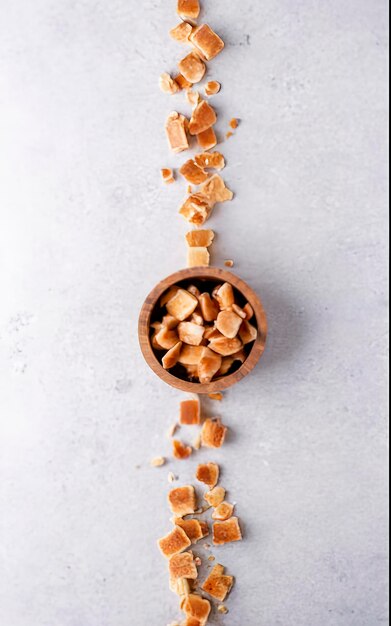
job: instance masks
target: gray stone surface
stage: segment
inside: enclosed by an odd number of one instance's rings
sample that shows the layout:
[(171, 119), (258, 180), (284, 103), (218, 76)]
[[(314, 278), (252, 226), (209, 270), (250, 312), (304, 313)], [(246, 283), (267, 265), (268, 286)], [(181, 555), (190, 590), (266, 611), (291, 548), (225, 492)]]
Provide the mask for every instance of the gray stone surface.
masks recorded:
[[(0, 308), (1, 492), (0, 624), (9, 626), (165, 626), (179, 616), (176, 599), (167, 589), (166, 568), (154, 543), (169, 527), (166, 499), (168, 469), (178, 473), (182, 482), (192, 479), (196, 461), (155, 471), (148, 466), (151, 456), (170, 453), (165, 431), (176, 417), (181, 394), (165, 386), (145, 367), (137, 346), (136, 327), (139, 306), (156, 281), (184, 265), (186, 225), (176, 213), (185, 189), (181, 183), (165, 190), (159, 180), (159, 167), (182, 162), (168, 153), (162, 127), (167, 113), (176, 108), (190, 112), (180, 97), (171, 100), (156, 89), (159, 72), (173, 69), (182, 49), (166, 37), (175, 22), (174, 2), (122, 0), (2, 0), (0, 26)], [(261, 2), (204, 0), (208, 20), (227, 39), (227, 50), (211, 66), (211, 76), (222, 81), (224, 90), (215, 99), (222, 135), (233, 114), (243, 120), (235, 138), (222, 146), (228, 161), (225, 177), (237, 195), (233, 203), (217, 209), (210, 224), (219, 234), (214, 263), (233, 256), (237, 272), (259, 291), (270, 318), (270, 341), (262, 365), (247, 380), (228, 393), (220, 410), (232, 431), (224, 451), (196, 457), (222, 461), (223, 480), (244, 524), (246, 542), (220, 550), (219, 558), (237, 578), (227, 618), (215, 617), (211, 623), (235, 626), (371, 626), (387, 623), (386, 590), (386, 381), (386, 148), (387, 12), (384, 0), (265, 0)]]

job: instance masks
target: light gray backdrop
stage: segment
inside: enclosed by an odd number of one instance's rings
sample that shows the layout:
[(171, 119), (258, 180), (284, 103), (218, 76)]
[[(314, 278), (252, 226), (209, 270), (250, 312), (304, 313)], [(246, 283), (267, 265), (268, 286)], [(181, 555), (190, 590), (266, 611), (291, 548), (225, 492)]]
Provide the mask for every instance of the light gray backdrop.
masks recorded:
[[(182, 482), (192, 479), (196, 461), (155, 471), (148, 466), (151, 456), (170, 453), (166, 430), (176, 417), (181, 394), (163, 385), (145, 366), (138, 349), (136, 324), (140, 305), (156, 281), (185, 265), (184, 222), (176, 213), (184, 192), (183, 183), (163, 189), (158, 168), (182, 162), (168, 153), (162, 126), (172, 108), (190, 112), (181, 97), (170, 99), (159, 92), (156, 79), (163, 70), (173, 70), (183, 50), (168, 38), (168, 29), (176, 24), (174, 0), (2, 0), (0, 26), (0, 302), (1, 493), (0, 626), (165, 626), (179, 616), (176, 598), (168, 591), (166, 569), (154, 541), (169, 529), (166, 499), (168, 469), (177, 472)], [(211, 66), (210, 76), (223, 82), (223, 92), (215, 98), (221, 135), (233, 115), (243, 120), (235, 138), (221, 146), (229, 164), (224, 175), (237, 196), (234, 202), (217, 209), (210, 223), (218, 234), (213, 263), (234, 257), (237, 272), (260, 292), (270, 319), (270, 342), (262, 364), (250, 378), (228, 393), (220, 410), (232, 433), (222, 453), (198, 455), (197, 459), (222, 461), (223, 479), (245, 527), (245, 542), (222, 550), (216, 554), (237, 578), (228, 618), (214, 618), (212, 624), (235, 626), (373, 626), (387, 623), (386, 581), (386, 128), (387, 13), (385, 0), (204, 0), (207, 18), (226, 39), (227, 49)]]

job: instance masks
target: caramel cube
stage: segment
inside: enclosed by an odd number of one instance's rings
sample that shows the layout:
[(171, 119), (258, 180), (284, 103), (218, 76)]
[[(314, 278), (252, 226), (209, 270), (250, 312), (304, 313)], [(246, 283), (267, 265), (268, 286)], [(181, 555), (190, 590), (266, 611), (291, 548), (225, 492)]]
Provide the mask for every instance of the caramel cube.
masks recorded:
[(221, 84), (219, 82), (215, 81), (210, 81), (206, 84), (205, 89), (205, 94), (209, 97), (213, 95), (215, 95), (220, 92), (221, 88)]
[(203, 195), (207, 198), (211, 206), (219, 202), (223, 203), (232, 200), (234, 195), (232, 191), (227, 188), (222, 178), (217, 174), (216, 174), (210, 178), (202, 185), (200, 190)]
[(231, 504), (227, 502), (223, 502), (215, 508), (215, 510), (212, 515), (212, 519), (221, 521), (225, 521), (232, 517), (234, 510), (234, 506)]
[(197, 507), (196, 495), (194, 487), (190, 485), (181, 487), (171, 490), (168, 496), (169, 505), (173, 514), (179, 517), (194, 514)]
[(225, 310), (231, 308), (235, 302), (235, 299), (233, 287), (229, 283), (225, 283), (216, 290), (215, 297), (219, 304), (221, 310)]
[(187, 596), (183, 603), (182, 608), (188, 618), (194, 618), (200, 621), (201, 626), (205, 626), (208, 620), (209, 615), (211, 611), (211, 607), (210, 602), (197, 595), (192, 594)]
[[(189, 247), (209, 247), (212, 245), (215, 235), (212, 230), (194, 230), (186, 233), (186, 240)], [(198, 297), (200, 297), (200, 291)]]
[(189, 124), (189, 131), (191, 135), (198, 135), (203, 132), (207, 130), (214, 125), (217, 121), (217, 117), (215, 111), (206, 101), (202, 101), (194, 110)]
[(210, 463), (206, 464), (200, 464), (197, 469), (196, 476), (197, 480), (207, 485), (209, 489), (213, 489), (218, 483), (220, 470), (218, 465), (214, 463)]
[(199, 541), (204, 538), (204, 531), (199, 520), (194, 519), (184, 520), (180, 518), (175, 521), (175, 524), (179, 526), (184, 530), (186, 534), (193, 544), (195, 544)]
[(203, 339), (204, 331), (204, 327), (196, 324), (192, 322), (181, 322), (178, 327), (178, 333), (180, 341), (188, 345), (197, 346), (201, 345)]
[(257, 339), (258, 333), (257, 329), (253, 326), (246, 320), (242, 323), (239, 334), (242, 341), (244, 345), (246, 345), (256, 340)]
[(202, 357), (198, 366), (198, 376), (200, 383), (205, 384), (210, 383), (215, 375), (219, 370), (221, 366), (222, 362), (221, 356), (220, 356), (205, 346)]
[(227, 543), (236, 542), (242, 540), (242, 536), (238, 520), (235, 516), (229, 519), (229, 520), (221, 522), (216, 522), (213, 526), (213, 541), (214, 545), (223, 545)]
[(213, 152), (214, 153), (208, 152), (204, 152), (195, 156), (194, 159), (198, 166), (204, 169), (215, 169), (221, 171), (225, 166), (225, 160), (223, 155), (217, 151)]
[(189, 39), (206, 60), (210, 60), (216, 57), (224, 48), (224, 42), (206, 23), (193, 30), (193, 31)]
[[(236, 337), (243, 322), (242, 318), (232, 311), (227, 310), (219, 313), (216, 323), (216, 327), (226, 338), (232, 339)], [(180, 339), (182, 340), (180, 336), (179, 334)]]
[(191, 194), (186, 200), (180, 209), (179, 213), (189, 222), (197, 226), (203, 225), (210, 215), (212, 210), (207, 198), (201, 194)]
[(173, 440), (172, 444), (173, 448), (173, 455), (175, 459), (180, 460), (186, 460), (191, 456), (193, 451), (191, 447), (186, 445), (182, 442), (178, 440)]
[(217, 138), (213, 126), (201, 133), (197, 134), (197, 140), (199, 145), (202, 150), (210, 150), (217, 145)]
[(207, 419), (204, 423), (201, 434), (202, 438), (202, 444), (207, 447), (212, 448), (221, 448), (224, 443), (226, 435), (228, 430), (222, 423), (220, 419), (216, 418), (217, 419)]
[(158, 345), (167, 350), (171, 350), (179, 341), (178, 335), (176, 330), (170, 330), (166, 327), (162, 327), (160, 331), (157, 333), (155, 338)]
[(204, 495), (204, 498), (208, 503), (211, 507), (215, 508), (217, 507), (224, 501), (226, 493), (225, 489), (221, 487), (216, 487)]
[(168, 140), (171, 150), (175, 153), (179, 153), (188, 149), (189, 148), (189, 144), (186, 131), (186, 125), (187, 121), (185, 117), (181, 115), (176, 112), (172, 112), (168, 118), (166, 124), (166, 132)]
[(159, 81), (159, 86), (162, 92), (167, 93), (167, 94), (172, 95), (176, 93), (180, 90), (179, 86), (175, 80), (168, 73), (164, 73), (160, 76)]
[(190, 52), (186, 57), (179, 62), (178, 67), (180, 72), (185, 78), (189, 82), (193, 84), (200, 82), (204, 76), (206, 71), (206, 65), (200, 57), (196, 52)]
[(209, 344), (209, 348), (218, 354), (222, 356), (231, 356), (238, 352), (242, 347), (242, 342), (238, 338), (230, 339), (224, 337), (211, 340)]
[(169, 558), (176, 554), (178, 554), (182, 552), (191, 546), (191, 542), (187, 536), (184, 530), (177, 525), (170, 533), (158, 541), (158, 545), (163, 555), (167, 558)]
[(201, 421), (200, 401), (199, 401), (198, 397), (182, 401), (180, 404), (180, 410), (179, 421), (181, 425), (199, 425)]
[(180, 289), (167, 304), (167, 309), (168, 313), (177, 319), (183, 321), (187, 318), (192, 315), (192, 314), (198, 306), (198, 302), (197, 298), (184, 289)]
[(182, 578), (193, 580), (196, 580), (198, 576), (198, 573), (196, 565), (194, 561), (194, 556), (192, 552), (187, 552), (173, 555), (169, 562), (169, 570), (170, 578), (174, 580)]
[(213, 322), (217, 319), (219, 312), (219, 307), (217, 301), (212, 299), (209, 293), (205, 292), (199, 297), (199, 302), (203, 317), (206, 322)]
[(188, 248), (187, 261), (187, 267), (206, 267), (210, 265), (210, 254), (207, 247), (192, 247)]
[(170, 34), (171, 38), (180, 43), (189, 44), (189, 38), (193, 30), (193, 26), (187, 22), (182, 22), (170, 30)]
[(179, 360), (182, 347), (182, 342), (178, 342), (177, 344), (166, 353), (162, 359), (162, 365), (165, 370), (169, 370), (173, 368), (177, 364)]
[(202, 587), (202, 590), (215, 599), (223, 602), (232, 589), (234, 582), (233, 576), (225, 576), (224, 574), (225, 568), (220, 565), (216, 565), (211, 572), (209, 576), (204, 583)]
[(177, 12), (181, 18), (186, 19), (190, 19), (194, 20), (197, 19), (200, 13), (200, 5), (199, 0), (178, 0), (177, 8)]
[(203, 346), (192, 346), (184, 345), (180, 354), (179, 363), (185, 366), (198, 366), (199, 362), (201, 361), (202, 355), (204, 348)]
[(189, 182), (194, 185), (199, 185), (206, 181), (209, 177), (209, 174), (202, 169), (193, 159), (190, 159), (184, 163), (184, 164), (179, 170), (181, 175)]

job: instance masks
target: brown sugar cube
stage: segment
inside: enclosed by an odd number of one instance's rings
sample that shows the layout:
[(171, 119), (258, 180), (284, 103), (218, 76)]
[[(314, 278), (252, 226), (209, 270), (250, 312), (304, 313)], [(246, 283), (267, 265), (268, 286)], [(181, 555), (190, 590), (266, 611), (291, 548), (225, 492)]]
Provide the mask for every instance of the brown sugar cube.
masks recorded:
[(230, 339), (224, 337), (211, 340), (209, 344), (209, 348), (221, 356), (231, 356), (237, 353), (242, 347), (242, 342), (238, 338)]
[(166, 132), (168, 140), (171, 150), (175, 153), (179, 153), (188, 149), (189, 148), (189, 144), (186, 131), (186, 126), (187, 122), (186, 118), (182, 115), (181, 115), (176, 112), (171, 113), (166, 122)]
[(214, 153), (208, 152), (204, 152), (195, 156), (194, 159), (198, 166), (204, 169), (215, 169), (221, 171), (225, 166), (225, 160), (223, 155), (217, 151), (213, 152)]
[(232, 306), (232, 310), (240, 317), (243, 319), (246, 319), (247, 315), (245, 311), (240, 307), (236, 304), (233, 304)]
[(161, 171), (162, 178), (164, 183), (167, 184), (173, 184), (175, 181), (173, 170), (169, 168), (162, 168)]
[(173, 514), (179, 517), (181, 517), (194, 514), (197, 507), (196, 496), (194, 487), (188, 484), (187, 486), (176, 488), (170, 491), (168, 498), (170, 508)]
[(210, 60), (216, 57), (224, 48), (224, 42), (206, 23), (193, 30), (193, 31), (189, 39), (206, 60)]
[(207, 247), (192, 247), (188, 248), (187, 261), (187, 267), (206, 267), (210, 265), (210, 254)]
[(178, 85), (180, 90), (184, 90), (186, 91), (190, 90), (193, 85), (181, 74), (179, 74), (179, 75), (175, 77), (175, 80)]
[(179, 363), (185, 366), (194, 366), (198, 367), (198, 365), (201, 359), (204, 348), (203, 346), (190, 346), (184, 345), (180, 354)]
[(205, 292), (199, 297), (199, 302), (203, 317), (206, 322), (213, 322), (217, 319), (219, 312), (219, 307), (217, 302), (211, 298), (209, 293)]
[(221, 177), (217, 174), (216, 174), (210, 178), (202, 185), (200, 190), (203, 195), (207, 198), (211, 206), (219, 202), (223, 203), (232, 200), (234, 196), (233, 192), (226, 187), (225, 183)]
[(203, 225), (210, 216), (212, 209), (206, 197), (201, 194), (193, 194), (188, 197), (180, 209), (179, 213), (190, 223), (199, 226)]
[(197, 298), (184, 289), (180, 289), (167, 304), (166, 308), (168, 313), (177, 319), (183, 321), (190, 316), (194, 312), (198, 305), (198, 301)]
[(169, 330), (173, 330), (178, 327), (179, 323), (177, 319), (170, 315), (165, 315), (162, 320), (162, 326), (168, 328)]
[(199, 425), (201, 421), (200, 402), (198, 398), (194, 398), (185, 400), (180, 403), (180, 410), (179, 421), (181, 425)]
[(220, 356), (211, 350), (205, 346), (202, 357), (198, 366), (198, 376), (200, 383), (205, 384), (210, 383), (215, 375), (219, 370), (221, 366), (222, 360)]
[[(186, 233), (186, 240), (189, 247), (209, 247), (212, 245), (215, 235), (212, 230), (194, 230)], [(199, 292), (198, 298), (201, 296), (200, 292)]]
[(202, 587), (202, 590), (215, 599), (223, 602), (232, 589), (234, 582), (233, 577), (229, 576), (224, 576), (225, 567), (218, 565), (216, 565), (211, 572), (209, 576), (204, 583)]
[(178, 342), (177, 344), (166, 353), (162, 359), (162, 365), (165, 370), (169, 370), (173, 368), (177, 364), (179, 360), (182, 347), (182, 342)]
[(193, 30), (193, 26), (187, 22), (182, 22), (169, 31), (169, 35), (170, 33), (171, 38), (180, 43), (189, 44), (189, 38)]
[(210, 150), (217, 145), (217, 138), (213, 127), (212, 127), (199, 134), (197, 134), (197, 138), (198, 144), (202, 150)]
[(162, 328), (157, 334), (155, 339), (158, 345), (167, 350), (171, 350), (179, 341), (178, 335), (176, 330), (170, 330), (166, 327), (162, 327)]
[(217, 375), (219, 376), (223, 376), (227, 374), (229, 374), (228, 373), (232, 367), (235, 361), (235, 360), (232, 355), (228, 357), (223, 357), (222, 361), (222, 365)]
[(191, 52), (183, 59), (179, 62), (178, 66), (180, 73), (184, 76), (186, 80), (193, 84), (200, 82), (204, 76), (206, 71), (206, 65), (200, 57), (196, 52)]
[(258, 335), (258, 333), (257, 329), (253, 326), (246, 320), (242, 322), (242, 323), (239, 334), (242, 341), (244, 345), (246, 345), (256, 340)]
[(251, 320), (254, 315), (254, 311), (252, 307), (248, 302), (244, 307), (243, 310), (246, 314), (246, 318), (248, 321)]
[(170, 533), (158, 541), (158, 545), (162, 553), (165, 557), (169, 558), (174, 555), (182, 552), (191, 546), (191, 542), (182, 528), (176, 526)]
[[(220, 312), (217, 319), (216, 323), (216, 327), (226, 338), (232, 339), (236, 337), (244, 320), (232, 311), (226, 310)], [(180, 334), (179, 335), (179, 336), (182, 341)]]
[(194, 618), (200, 621), (201, 626), (205, 626), (208, 620), (209, 615), (211, 611), (211, 607), (210, 602), (195, 594), (191, 594), (186, 597), (183, 603), (181, 608), (185, 613), (187, 618)]
[(215, 510), (212, 515), (212, 519), (221, 521), (225, 521), (232, 517), (234, 510), (234, 506), (231, 504), (227, 502), (222, 502)]
[(179, 518), (174, 523), (179, 526), (184, 530), (186, 534), (193, 544), (195, 544), (199, 541), (204, 538), (204, 531), (199, 521), (195, 519), (185, 520)]
[(172, 95), (176, 93), (180, 90), (179, 86), (175, 80), (167, 73), (163, 73), (159, 78), (159, 86), (162, 92)]
[(215, 508), (217, 507), (224, 501), (226, 493), (225, 489), (221, 487), (216, 487), (204, 495), (204, 498), (208, 503), (211, 507)]
[(201, 434), (202, 438), (202, 444), (207, 447), (212, 448), (221, 448), (224, 443), (226, 435), (228, 430), (222, 423), (220, 419), (207, 419), (204, 423)]
[(175, 580), (178, 579), (183, 578), (192, 580), (196, 580), (198, 576), (198, 573), (196, 565), (194, 561), (194, 556), (192, 552), (186, 552), (172, 556), (169, 562), (169, 570), (170, 578)]
[(215, 81), (210, 81), (206, 84), (205, 89), (205, 94), (209, 97), (215, 95), (219, 93), (221, 89), (221, 85), (219, 82)]
[(197, 469), (196, 476), (197, 480), (207, 485), (211, 490), (217, 485), (219, 478), (220, 470), (218, 465), (214, 463), (209, 463), (207, 464), (200, 464)]
[(209, 174), (200, 167), (197, 164), (193, 159), (188, 159), (190, 160), (186, 161), (179, 171), (182, 176), (189, 182), (195, 185), (199, 185), (206, 181), (209, 177)]
[(177, 9), (177, 13), (184, 19), (188, 18), (191, 19), (197, 19), (200, 13), (200, 5), (199, 0), (178, 0)]
[(213, 526), (213, 541), (214, 545), (223, 545), (227, 543), (236, 542), (242, 540), (242, 536), (238, 520), (235, 516), (229, 519), (229, 520), (221, 522), (215, 522)]
[(178, 333), (180, 341), (188, 345), (197, 346), (201, 345), (203, 339), (204, 331), (205, 330), (203, 326), (200, 326), (192, 322), (181, 322), (178, 327)]
[(231, 308), (235, 302), (235, 299), (233, 287), (229, 283), (225, 283), (221, 286), (220, 286), (216, 292), (215, 297), (219, 305), (221, 310), (225, 310)]
[(173, 440), (172, 444), (173, 448), (173, 455), (175, 459), (180, 460), (186, 460), (191, 456), (193, 451), (191, 447), (189, 446), (184, 445), (182, 441), (177, 440)]
[(174, 287), (169, 288), (163, 295), (160, 300), (160, 307), (162, 308), (177, 294), (180, 289), (180, 287), (176, 286), (172, 286)]
[(215, 111), (206, 101), (202, 101), (194, 110), (189, 124), (189, 131), (191, 135), (198, 135), (203, 132), (207, 130), (214, 125), (217, 121), (217, 117)]
[(200, 521), (201, 529), (203, 534), (203, 538), (205, 538), (209, 536), (210, 532), (208, 524), (206, 521)]

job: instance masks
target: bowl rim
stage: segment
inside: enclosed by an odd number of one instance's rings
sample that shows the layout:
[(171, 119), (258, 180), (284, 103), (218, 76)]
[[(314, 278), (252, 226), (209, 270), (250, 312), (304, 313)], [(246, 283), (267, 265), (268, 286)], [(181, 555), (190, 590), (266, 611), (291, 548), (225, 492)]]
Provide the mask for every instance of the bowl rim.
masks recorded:
[[(240, 381), (254, 369), (265, 350), (268, 330), (268, 324), (265, 311), (260, 299), (252, 288), (243, 280), (231, 272), (220, 268), (206, 267), (196, 267), (179, 270), (162, 280), (154, 287), (145, 300), (140, 311), (138, 329), (140, 348), (146, 362), (156, 375), (170, 386), (189, 393), (204, 394), (214, 393), (225, 390)], [(150, 339), (150, 322), (152, 314), (160, 297), (172, 286), (180, 282), (199, 278), (206, 278), (229, 283), (243, 295), (253, 308), (258, 327), (258, 335), (247, 358), (240, 368), (234, 372), (210, 383), (195, 383), (178, 378), (163, 368), (152, 347)]]

